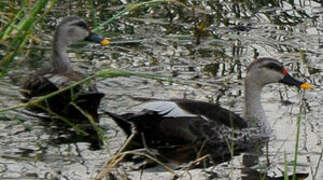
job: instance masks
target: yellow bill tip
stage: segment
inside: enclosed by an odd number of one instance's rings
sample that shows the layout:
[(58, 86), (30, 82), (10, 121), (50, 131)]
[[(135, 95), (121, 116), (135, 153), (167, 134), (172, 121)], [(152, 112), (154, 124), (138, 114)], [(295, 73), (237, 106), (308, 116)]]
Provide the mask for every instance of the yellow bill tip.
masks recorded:
[(307, 83), (304, 83), (300, 85), (300, 88), (305, 89), (312, 89), (312, 86), (311, 85)]
[(100, 42), (100, 44), (103, 46), (111, 44), (109, 43), (111, 42), (107, 39), (105, 39)]

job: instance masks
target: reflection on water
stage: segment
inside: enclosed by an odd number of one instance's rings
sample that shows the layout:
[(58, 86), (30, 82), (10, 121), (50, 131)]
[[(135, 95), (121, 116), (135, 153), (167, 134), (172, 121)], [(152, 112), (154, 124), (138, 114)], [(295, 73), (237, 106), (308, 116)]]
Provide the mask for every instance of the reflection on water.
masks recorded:
[[(132, 100), (126, 95), (162, 98), (188, 98), (217, 103), (237, 113), (243, 113), (243, 81), (246, 66), (257, 56), (268, 56), (278, 58), (289, 70), (291, 74), (299, 79), (303, 79), (313, 85), (314, 89), (305, 93), (282, 85), (272, 85), (265, 87), (263, 97), (264, 108), (275, 132), (275, 136), (269, 144), (269, 156), (271, 167), (268, 175), (281, 176), (284, 169), (284, 153), (288, 162), (293, 162), (296, 133), (296, 122), (301, 106), (305, 109), (301, 117), (301, 134), (299, 148), (298, 173), (310, 173), (309, 179), (315, 176), (317, 180), (323, 177), (323, 165), (320, 164), (322, 152), (321, 141), (323, 135), (322, 126), (322, 97), (323, 53), (320, 36), (322, 29), (322, 5), (313, 1), (295, 1), (293, 5), (284, 1), (278, 4), (273, 1), (271, 7), (259, 4), (253, 5), (245, 3), (202, 3), (195, 5), (202, 10), (195, 13), (174, 5), (163, 5), (159, 8), (146, 8), (124, 16), (106, 29), (111, 36), (113, 44), (109, 47), (101, 48), (90, 46), (82, 47), (83, 54), (71, 49), (70, 55), (74, 65), (79, 69), (91, 74), (105, 68), (111, 67), (158, 74), (186, 80), (190, 83), (179, 84), (134, 77), (124, 77), (109, 79), (97, 79), (98, 89), (106, 94), (100, 109), (108, 109), (113, 112), (124, 112), (139, 102)], [(0, 114), (0, 156), (0, 178), (38, 179), (56, 177), (69, 179), (87, 179), (96, 175), (102, 168), (109, 155), (106, 149), (91, 151), (87, 142), (57, 144), (55, 139), (65, 137), (64, 133), (50, 133), (57, 130), (40, 123), (38, 118), (26, 113), (21, 109)], [(0, 102), (1, 108), (15, 105), (21, 102), (18, 87), (22, 78), (31, 68), (25, 66), (14, 69), (0, 83)], [(120, 147), (125, 138), (123, 134), (109, 118), (103, 115), (100, 123), (109, 140), (109, 146), (112, 154)], [(232, 169), (239, 169), (241, 163), (238, 157), (229, 162), (207, 170), (218, 172), (220, 177), (229, 177), (234, 179), (240, 176), (239, 170), (232, 173)], [(48, 30), (55, 25), (55, 16), (65, 16), (64, 12), (57, 9), (58, 14), (53, 13), (48, 19), (49, 23), (40, 33), (40, 37), (45, 40), (51, 39), (43, 34), (53, 34)], [(144, 172), (143, 179), (172, 178), (171, 174), (159, 169)], [(108, 19), (109, 15), (116, 13), (111, 10), (97, 17), (102, 21)], [(193, 179), (199, 179), (201, 170), (192, 170)], [(205, 29), (198, 29), (194, 22), (205, 24)], [(120, 8), (118, 3), (109, 5), (109, 9)], [(49, 56), (49, 50), (39, 48), (39, 51)], [(135, 180), (140, 174), (135, 171), (130, 174)], [(281, 103), (282, 98), (292, 103), (288, 106)], [(32, 66), (38, 66), (40, 57), (32, 60), (38, 62)], [(201, 44), (195, 44), (198, 37)], [(260, 159), (265, 164), (266, 158)]]

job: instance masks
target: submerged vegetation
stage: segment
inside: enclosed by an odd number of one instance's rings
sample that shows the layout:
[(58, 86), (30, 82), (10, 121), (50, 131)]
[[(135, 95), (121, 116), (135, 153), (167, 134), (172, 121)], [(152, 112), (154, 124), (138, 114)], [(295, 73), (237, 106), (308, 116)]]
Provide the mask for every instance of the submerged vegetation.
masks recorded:
[[(29, 72), (39, 67), (49, 57), (51, 44), (49, 40), (55, 27), (62, 17), (73, 14), (88, 18), (94, 31), (111, 38), (111, 49), (96, 49), (92, 47), (86, 49), (83, 42), (72, 45), (86, 50), (85, 56), (78, 50), (68, 50), (73, 54), (81, 59), (93, 59), (93, 62), (79, 62), (84, 71), (89, 71), (91, 75), (86, 78), (40, 98), (26, 103), (21, 103), (16, 99), (15, 103), (8, 103), (5, 99), (1, 99), (0, 106), (0, 121), (6, 119), (17, 119), (20, 125), (24, 123), (26, 116), (21, 114), (21, 109), (40, 102), (79, 85), (91, 81), (104, 82), (108, 79), (122, 77), (127, 78), (136, 77), (145, 81), (141, 84), (147, 83), (163, 90), (169, 90), (163, 86), (172, 86), (176, 89), (180, 86), (199, 88), (204, 86), (217, 88), (217, 94), (213, 97), (207, 96), (208, 101), (218, 103), (224, 95), (234, 99), (241, 96), (241, 91), (235, 92), (230, 90), (231, 85), (229, 81), (239, 84), (242, 78), (242, 69), (248, 62), (241, 61), (247, 59), (252, 60), (259, 56), (270, 55), (288, 57), (286, 63), (294, 70), (302, 71), (302, 79), (314, 74), (317, 79), (321, 78), (322, 66), (318, 66), (308, 63), (310, 56), (322, 56), (323, 53), (312, 52), (311, 47), (303, 47), (297, 38), (308, 32), (301, 26), (322, 27), (319, 11), (323, 6), (321, 1), (294, 0), (296, 1), (285, 0), (253, 1), (249, 0), (237, 1), (159, 0), (134, 1), (113, 0), (109, 1), (103, 0), (60, 1), (52, 0), (23, 0), (19, 1), (3, 0), (0, 4), (0, 81), (5, 82), (4, 88), (9, 84), (20, 85)], [(122, 167), (114, 172), (112, 168), (118, 168), (120, 163), (127, 154), (144, 156), (165, 168), (175, 179), (190, 176), (188, 170), (209, 157), (201, 157), (177, 172), (151, 155), (136, 151), (122, 151), (132, 137), (130, 136), (126, 142), (118, 151), (107, 160), (106, 167), (95, 177), (99, 178), (117, 176), (127, 179), (128, 172)], [(304, 114), (309, 111), (309, 104), (301, 104), (297, 121), (297, 129), (293, 162), (289, 163), (285, 152), (279, 155), (284, 157), (284, 170), (283, 174), (285, 179), (303, 177), (301, 173), (297, 173), (297, 167), (303, 167), (298, 161)], [(100, 136), (105, 142), (105, 151), (110, 153), (110, 146), (111, 136), (107, 136), (104, 128), (93, 123), (90, 116), (89, 120), (94, 125)], [(265, 178), (267, 170), (273, 167), (276, 163), (269, 164), (268, 156), (266, 163), (262, 162), (257, 166), (266, 173), (257, 173), (257, 177)], [(310, 167), (313, 179), (320, 177), (320, 163), (323, 153), (321, 152), (316, 164), (316, 167)], [(116, 99), (107, 98), (106, 101), (120, 101), (124, 104), (129, 105), (120, 96), (130, 92), (130, 90), (116, 95)], [(63, 121), (71, 126), (78, 133), (86, 133), (79, 127), (70, 123), (68, 119), (61, 117)], [(314, 3), (318, 10), (309, 11), (307, 7)], [(311, 79), (315, 85), (320, 86), (320, 80)], [(210, 77), (217, 77), (220, 81), (209, 81)], [(225, 104), (232, 109), (236, 104)], [(292, 62), (298, 58), (303, 62)], [(297, 33), (290, 38), (291, 33)], [(293, 166), (292, 171), (287, 167)], [(236, 76), (231, 75), (236, 72)], [(45, 148), (40, 145), (40, 149)]]

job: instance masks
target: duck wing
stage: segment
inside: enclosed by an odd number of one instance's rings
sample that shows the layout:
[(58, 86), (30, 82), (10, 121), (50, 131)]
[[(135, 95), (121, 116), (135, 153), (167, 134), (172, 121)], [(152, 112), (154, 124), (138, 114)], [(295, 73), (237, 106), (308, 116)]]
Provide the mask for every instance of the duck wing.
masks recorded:
[(216, 121), (222, 124), (231, 128), (247, 128), (248, 126), (246, 120), (242, 118), (238, 115), (233, 112), (223, 108), (217, 104), (209, 103), (201, 101), (192, 100), (178, 99), (173, 99), (173, 101), (177, 103), (179, 107), (190, 113), (200, 115), (198, 116), (203, 116), (208, 119), (212, 121)]
[[(99, 106), (101, 100), (104, 96), (104, 94), (97, 91), (95, 84), (90, 84), (87, 89), (84, 85), (78, 85), (69, 90), (64, 91), (58, 94), (47, 99), (39, 105), (47, 108), (56, 113), (62, 116), (78, 122), (88, 121), (87, 117), (74, 106), (76, 105), (83, 110), (91, 115), (94, 119), (98, 120), (98, 115), (97, 110)], [(56, 91), (84, 78), (82, 74), (74, 71), (70, 71), (65, 73), (58, 73), (51, 69), (43, 69), (36, 73), (29, 78), (23, 85), (21, 89), (21, 94), (26, 98), (25, 102), (26, 101), (43, 96)], [(37, 106), (33, 106), (29, 109), (36, 112), (43, 112), (47, 113), (47, 111)]]
[[(196, 146), (192, 142), (198, 137), (193, 133), (189, 127), (193, 119), (168, 117), (164, 117), (160, 112), (146, 110), (141, 112), (135, 113), (128, 113), (120, 115), (110, 112), (106, 112), (129, 137), (132, 132), (132, 127), (134, 127), (135, 135), (125, 150), (130, 150), (146, 148), (158, 150), (158, 157), (167, 161), (180, 163), (187, 162), (195, 157), (196, 157)], [(196, 118), (195, 116), (190, 118)]]
[(240, 129), (249, 127), (246, 121), (238, 115), (233, 112), (223, 108), (219, 105), (200, 101), (184, 99), (171, 99), (169, 100), (154, 100), (148, 101), (134, 108), (135, 111), (149, 110), (158, 112), (162, 114), (166, 112), (168, 117), (202, 117), (206, 120), (215, 122), (219, 125), (217, 126), (224, 125), (228, 127)]
[(263, 138), (253, 138), (253, 135), (258, 133), (258, 128), (252, 129), (247, 128), (243, 129), (234, 129), (222, 124), (221, 126), (215, 121), (210, 121), (200, 116), (180, 117), (168, 116), (167, 112), (163, 112), (163, 114), (159, 111), (154, 111), (146, 110), (138, 113), (130, 113), (119, 115), (109, 112), (107, 112), (113, 119), (123, 130), (128, 136), (131, 134), (131, 127), (135, 127), (136, 133), (132, 143), (129, 146), (127, 150), (142, 148), (146, 145), (150, 148), (158, 150), (159, 153), (169, 161), (180, 163), (187, 162), (194, 159), (203, 154), (211, 154), (213, 158), (220, 158), (217, 160), (227, 160), (226, 158), (231, 156), (231, 147), (234, 148), (236, 155), (238, 153), (254, 147), (254, 144), (249, 142), (255, 142), (254, 140), (260, 140)]

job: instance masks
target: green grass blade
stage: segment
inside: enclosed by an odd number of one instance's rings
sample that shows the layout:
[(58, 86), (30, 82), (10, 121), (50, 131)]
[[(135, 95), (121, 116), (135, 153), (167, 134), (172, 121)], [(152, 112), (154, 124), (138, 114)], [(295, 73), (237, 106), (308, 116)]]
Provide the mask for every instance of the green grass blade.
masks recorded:
[[(14, 36), (9, 42), (9, 47), (5, 56), (1, 59), (0, 64), (1, 76), (4, 76), (9, 66), (12, 62), (14, 57), (15, 57), (25, 44), (27, 41), (28, 37), (33, 31), (33, 25), (41, 19), (48, 11), (45, 10), (47, 4), (49, 0), (38, 0), (29, 14), (27, 15), (20, 21), (19, 22), (17, 26), (17, 32)], [(38, 16), (39, 14), (43, 9), (43, 12), (41, 16)], [(56, 1), (51, 1), (52, 3)], [(14, 26), (13, 24), (10, 26)]]

